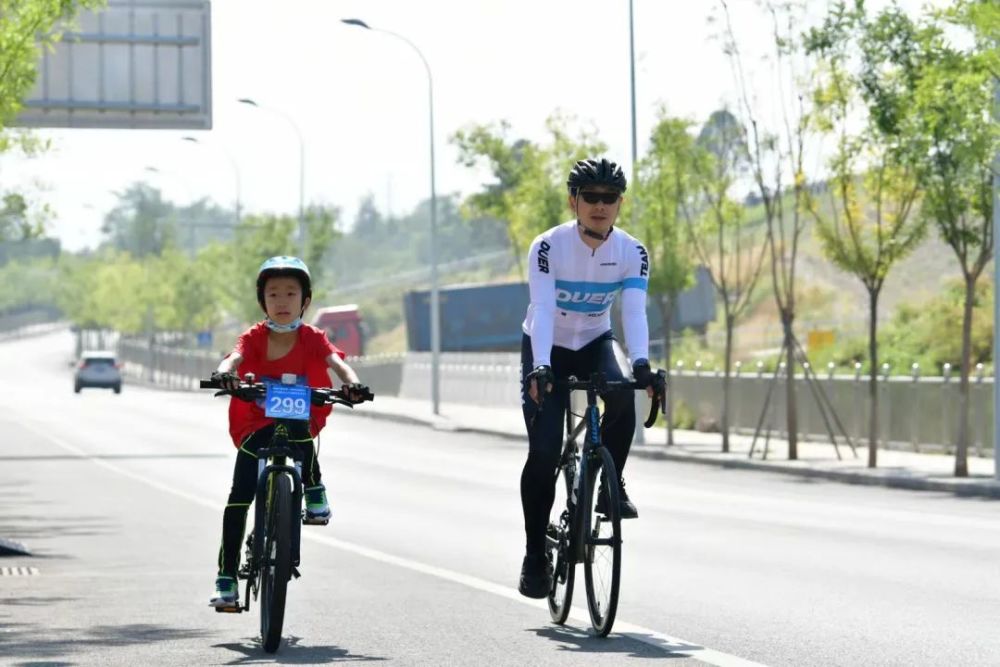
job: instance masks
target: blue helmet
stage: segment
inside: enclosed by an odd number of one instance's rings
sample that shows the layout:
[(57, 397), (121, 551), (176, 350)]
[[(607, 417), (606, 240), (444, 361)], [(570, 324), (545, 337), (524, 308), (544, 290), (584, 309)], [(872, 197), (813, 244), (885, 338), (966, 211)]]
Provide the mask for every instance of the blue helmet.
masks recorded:
[(302, 289), (304, 302), (306, 298), (311, 298), (311, 275), (307, 266), (301, 259), (291, 256), (275, 256), (264, 261), (259, 268), (256, 282), (258, 302), (264, 309), (264, 287), (267, 279), (273, 277), (292, 277), (298, 279)]

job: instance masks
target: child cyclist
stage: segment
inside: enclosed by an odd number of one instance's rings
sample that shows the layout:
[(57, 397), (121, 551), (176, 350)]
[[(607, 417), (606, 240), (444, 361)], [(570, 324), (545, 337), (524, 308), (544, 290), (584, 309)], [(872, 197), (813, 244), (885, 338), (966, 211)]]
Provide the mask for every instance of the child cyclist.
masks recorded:
[[(351, 367), (343, 361), (344, 353), (331, 343), (322, 330), (302, 323), (302, 317), (311, 300), (311, 276), (305, 263), (296, 257), (278, 256), (266, 260), (259, 268), (256, 284), (257, 298), (266, 318), (240, 335), (233, 351), (220, 364), (211, 377), (230, 390), (249, 372), (259, 380), (281, 381), (283, 375), (294, 374), (299, 384), (321, 387), (332, 387), (328, 370), (332, 369), (344, 384), (350, 399), (360, 401), (367, 390)], [(275, 427), (273, 420), (267, 417), (262, 406), (231, 398), (229, 410), (229, 429), (237, 452), (231, 490), (224, 514), (215, 590), (210, 605), (217, 607), (235, 606), (238, 602), (237, 574), (246, 516), (256, 491), (258, 468), (256, 451), (270, 443)], [(312, 439), (323, 427), (331, 408), (313, 406), (308, 422), (300, 421), (288, 431), (289, 441), (299, 443), (303, 454), (302, 477), (306, 506), (305, 523), (326, 524), (331, 515)]]

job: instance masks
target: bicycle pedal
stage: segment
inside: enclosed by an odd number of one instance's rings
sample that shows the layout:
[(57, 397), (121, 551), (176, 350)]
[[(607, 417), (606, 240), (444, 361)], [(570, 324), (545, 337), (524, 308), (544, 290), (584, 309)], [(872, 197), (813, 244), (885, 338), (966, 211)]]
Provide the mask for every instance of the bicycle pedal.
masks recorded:
[(324, 526), (329, 524), (330, 519), (329, 517), (323, 518), (311, 518), (303, 516), (303, 525), (320, 525)]
[(243, 607), (239, 605), (234, 606), (226, 606), (220, 607), (216, 605), (215, 610), (217, 613), (243, 613)]

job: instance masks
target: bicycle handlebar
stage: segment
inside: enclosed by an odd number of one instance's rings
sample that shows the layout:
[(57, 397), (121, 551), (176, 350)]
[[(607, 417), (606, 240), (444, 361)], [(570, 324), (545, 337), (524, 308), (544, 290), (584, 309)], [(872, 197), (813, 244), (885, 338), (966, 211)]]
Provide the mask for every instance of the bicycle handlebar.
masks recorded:
[[(575, 376), (571, 376), (565, 380), (556, 379), (556, 383), (564, 386), (571, 390), (588, 390), (592, 389), (599, 394), (615, 391), (632, 390), (639, 390), (647, 388), (634, 381), (611, 381), (605, 380), (602, 374), (594, 373), (589, 380), (579, 380)], [(666, 414), (666, 388), (665, 384), (666, 374), (664, 370), (660, 370), (656, 372), (663, 390), (654, 394), (654, 399), (651, 403), (649, 415), (643, 424), (646, 429), (653, 426), (657, 417), (657, 408), (661, 414)]]
[[(243, 401), (252, 402), (265, 397), (267, 389), (265, 383), (257, 382), (240, 382), (235, 390), (225, 390), (219, 382), (211, 380), (200, 380), (200, 389), (217, 389), (215, 396), (229, 395)], [(352, 408), (358, 403), (374, 400), (374, 395), (369, 389), (363, 394), (360, 401), (352, 401), (346, 389), (318, 388), (311, 387), (311, 404), (318, 406), (325, 406), (337, 404)]]

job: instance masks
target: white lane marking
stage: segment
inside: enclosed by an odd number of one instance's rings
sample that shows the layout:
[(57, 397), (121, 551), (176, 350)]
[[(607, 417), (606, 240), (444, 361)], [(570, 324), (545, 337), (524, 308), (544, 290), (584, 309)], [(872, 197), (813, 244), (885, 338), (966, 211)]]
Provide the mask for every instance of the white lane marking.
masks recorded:
[[(305, 539), (353, 553), (374, 560), (445, 580), (536, 608), (547, 612), (547, 605), (544, 601), (527, 599), (512, 589), (478, 577), (435, 566), (338, 539), (303, 531), (302, 535)], [(624, 636), (678, 656), (687, 657), (718, 667), (764, 667), (764, 665), (621, 620), (615, 620), (616, 635)], [(117, 474), (130, 478), (145, 485), (205, 507), (219, 509), (218, 503), (212, 502), (133, 472), (102, 459), (96, 458), (78, 447), (19, 419), (20, 424), (37, 435), (78, 456)], [(588, 611), (572, 606), (570, 617), (586, 625), (590, 623)]]
[[(527, 599), (508, 586), (504, 586), (474, 576), (427, 564), (335, 538), (303, 532), (304, 538), (381, 562), (439, 578), (534, 607), (547, 613), (548, 609), (544, 601)], [(688, 657), (719, 667), (764, 667), (761, 664), (715, 650), (647, 628), (616, 619), (614, 634), (624, 636), (682, 657)], [(588, 626), (590, 622), (588, 610), (572, 606), (570, 617)]]
[(216, 503), (156, 481), (147, 477), (132, 472), (91, 454), (76, 446), (23, 420), (17, 420), (23, 427), (39, 436), (47, 439), (67, 451), (79, 457), (115, 473), (132, 479), (154, 488), (200, 505), (214, 509), (218, 509), (223, 506)]

